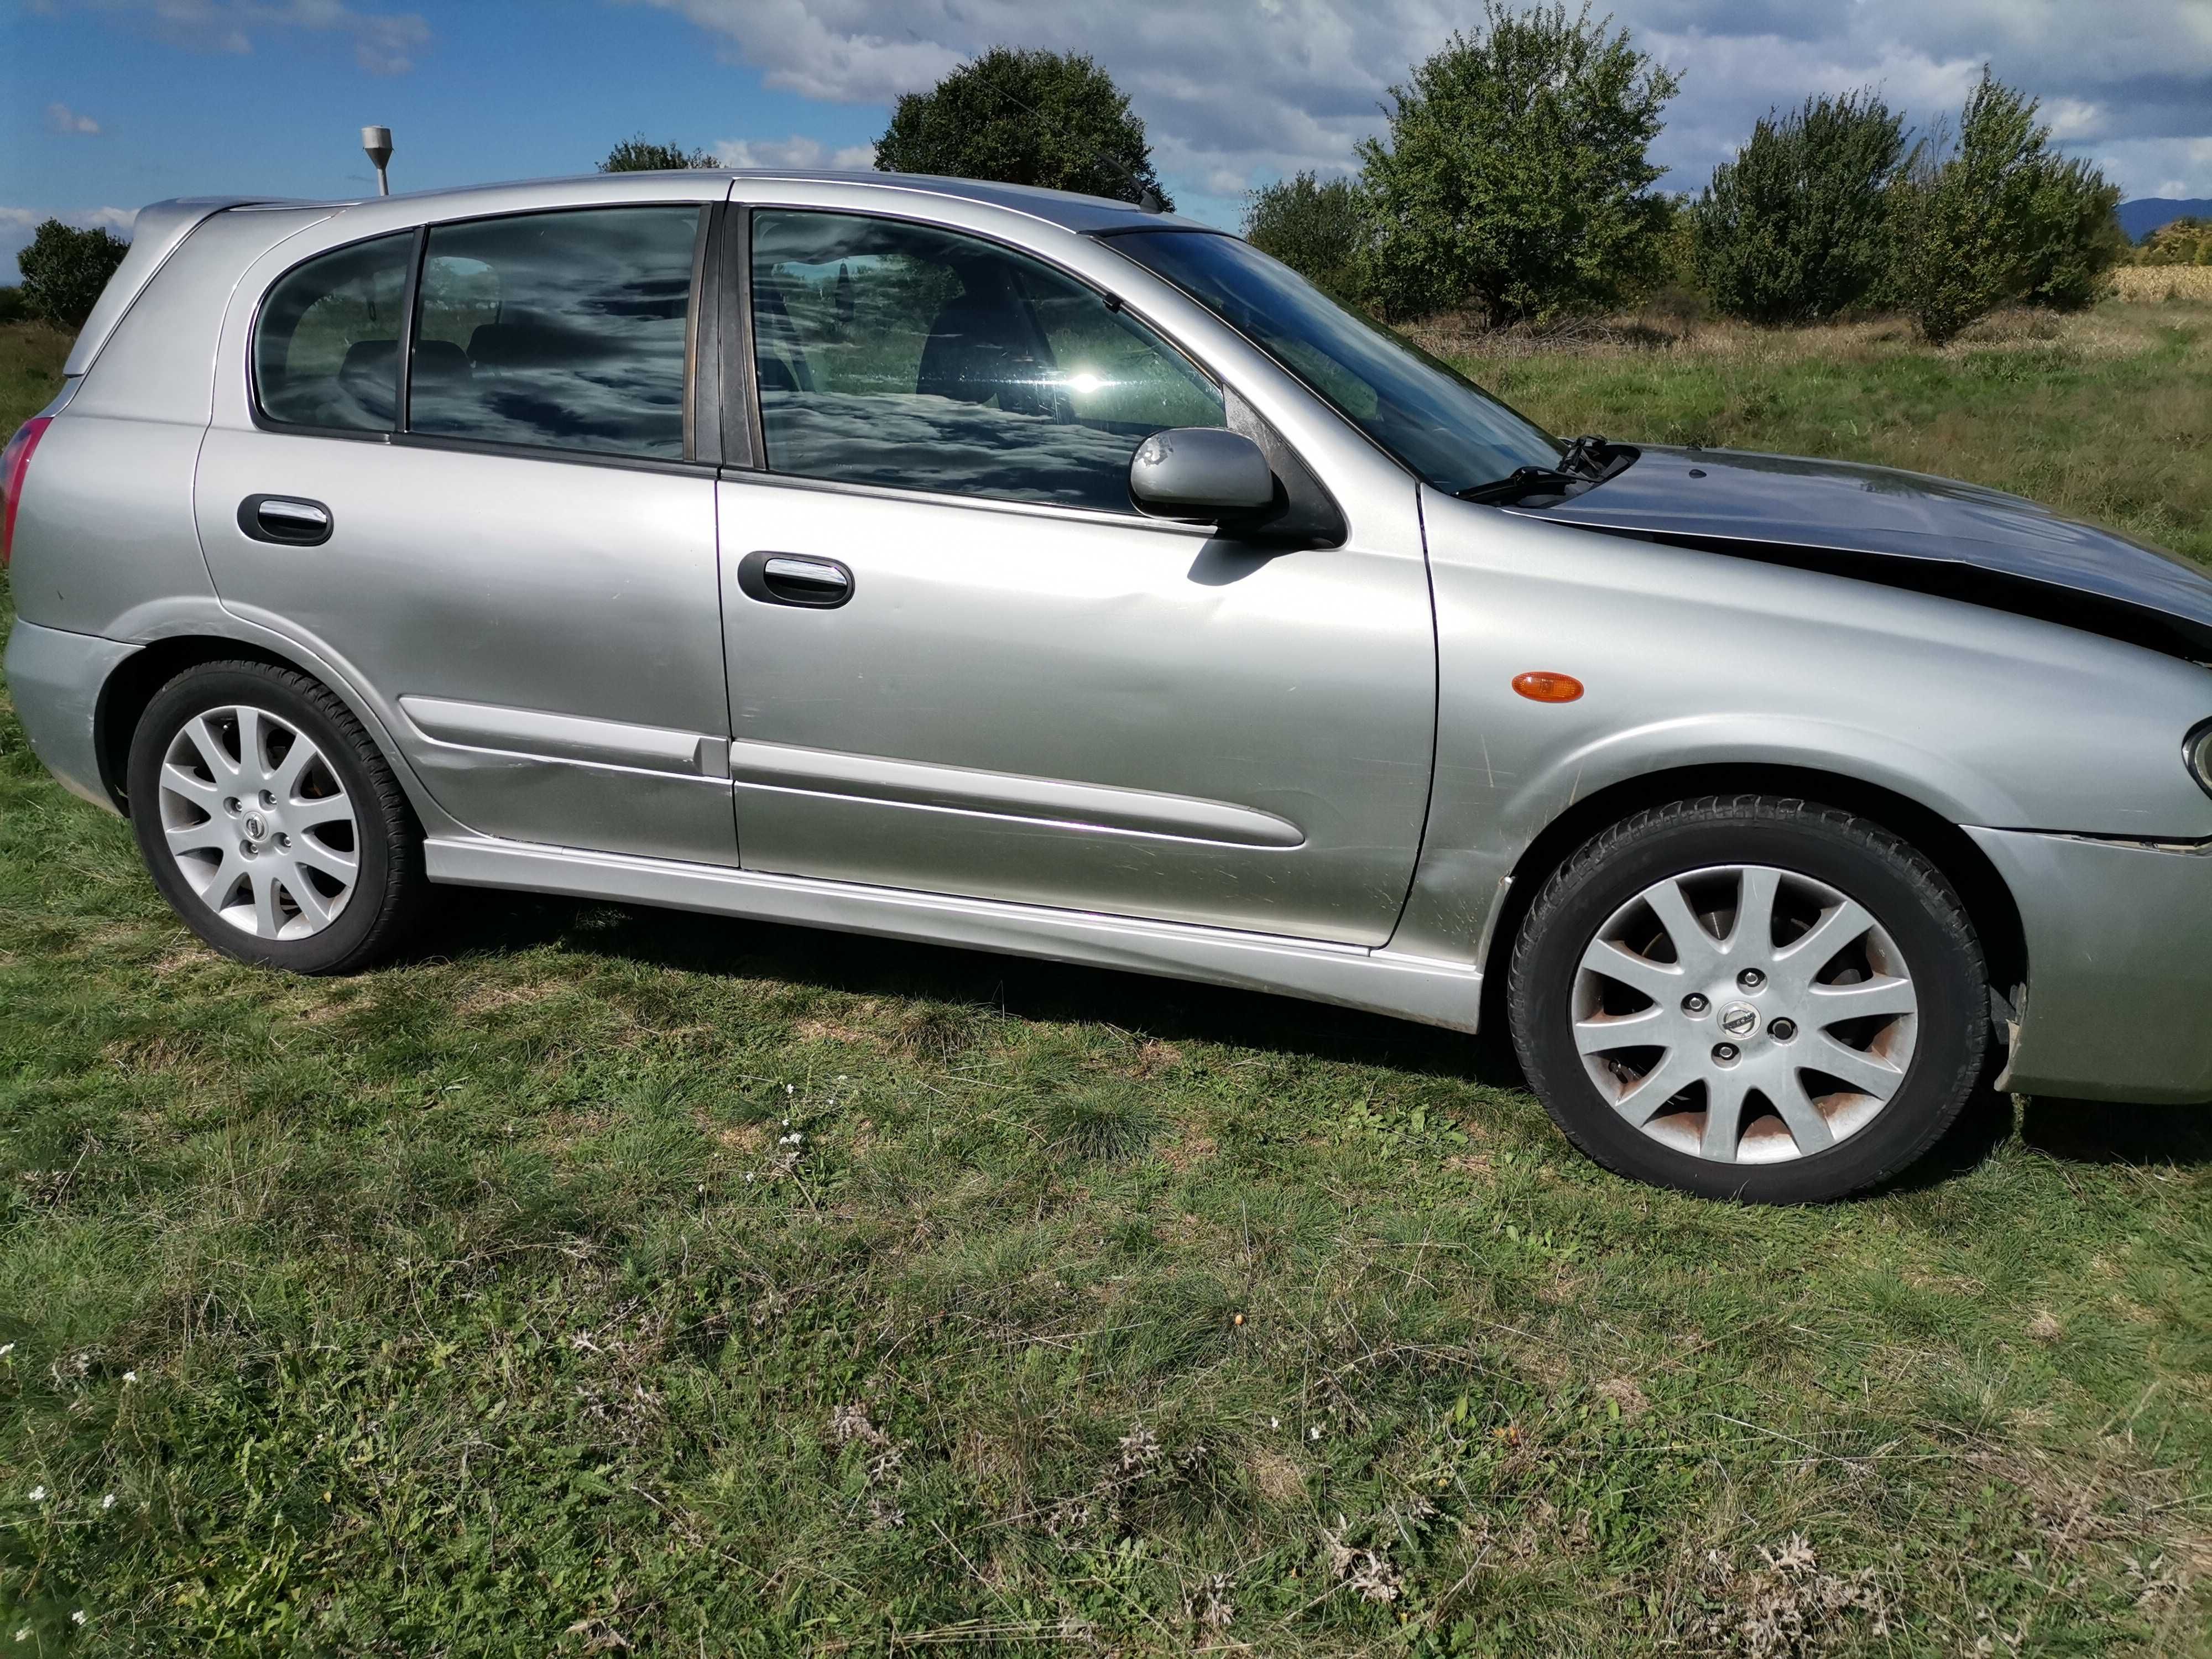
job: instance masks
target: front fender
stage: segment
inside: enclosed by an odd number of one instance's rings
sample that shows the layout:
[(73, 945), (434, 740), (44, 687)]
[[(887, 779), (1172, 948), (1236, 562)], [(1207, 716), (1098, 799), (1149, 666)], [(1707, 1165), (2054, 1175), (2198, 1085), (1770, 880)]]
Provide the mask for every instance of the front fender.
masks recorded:
[[(1957, 824), (2179, 841), (2212, 838), (2212, 804), (2181, 763), (2182, 738), (2212, 709), (2212, 675), (2195, 665), (2055, 624), (1844, 577), (1572, 530), (1423, 491), (1423, 507), (1439, 635), (1437, 756), (1428, 824), (1413, 895), (1392, 946), (1466, 960), (1481, 951), (1504, 885), (1535, 837), (1577, 802), (1608, 787), (1673, 769), (1778, 767), (1838, 775), (1899, 795)], [(1575, 675), (1587, 690), (1571, 703), (1534, 703), (1511, 690), (1514, 676), (1534, 669)]]

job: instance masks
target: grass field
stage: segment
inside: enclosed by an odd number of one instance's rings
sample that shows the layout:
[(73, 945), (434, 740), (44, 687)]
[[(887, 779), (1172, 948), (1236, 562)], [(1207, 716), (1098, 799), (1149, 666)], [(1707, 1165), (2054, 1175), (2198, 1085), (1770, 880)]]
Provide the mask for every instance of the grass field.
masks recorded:
[[(1826, 1210), (1754, 1212), (1640, 1190), (1578, 1161), (1496, 1060), (1454, 1036), (1285, 1001), (988, 957), (602, 907), (455, 893), (407, 962), (345, 981), (275, 979), (212, 957), (169, 918), (141, 872), (126, 830), (53, 786), (0, 702), (0, 1654), (764, 1654), (2175, 1655), (2212, 1653), (2212, 1113), (1984, 1101), (1933, 1166), (1882, 1195)], [(1476, 371), (1554, 427), (1887, 459), (2027, 491), (2204, 556), (2212, 552), (2212, 306), (2171, 304), (1993, 326), (1940, 354), (1874, 325), (1787, 337), (1711, 330), (1666, 345), (1622, 331), (1543, 351), (1479, 341)], [(0, 332), (4, 425), (42, 402), (54, 345)]]

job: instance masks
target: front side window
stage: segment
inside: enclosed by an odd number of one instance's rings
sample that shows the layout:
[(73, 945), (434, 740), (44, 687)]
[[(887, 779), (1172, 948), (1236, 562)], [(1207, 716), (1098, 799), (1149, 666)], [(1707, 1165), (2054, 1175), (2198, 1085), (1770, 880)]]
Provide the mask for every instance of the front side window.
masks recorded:
[(1158, 336), (1103, 295), (1044, 264), (979, 239), (919, 225), (838, 214), (758, 210), (752, 215), (752, 299), (756, 365), (768, 467), (782, 474), (1130, 514), (1129, 460), (1146, 436), (1169, 427), (1224, 425), (1220, 389)]
[(264, 300), (256, 320), (252, 358), (256, 392), (264, 419), (276, 423), (349, 431), (390, 432), (395, 428), (399, 374), (398, 350), (407, 276), (415, 240), (413, 233), (402, 233), (340, 248), (305, 262), (280, 278)]
[(1289, 368), (1374, 441), (1433, 485), (1451, 492), (1501, 480), (1521, 466), (1557, 467), (1563, 447), (1542, 429), (1442, 363), (1346, 310), (1285, 266), (1231, 235), (1196, 232), (1147, 231), (1115, 234), (1109, 244), (1184, 290)]
[(428, 235), (413, 349), (407, 427), (413, 433), (558, 449), (682, 459), (687, 340), (699, 208), (657, 206), (552, 212), (434, 227)]

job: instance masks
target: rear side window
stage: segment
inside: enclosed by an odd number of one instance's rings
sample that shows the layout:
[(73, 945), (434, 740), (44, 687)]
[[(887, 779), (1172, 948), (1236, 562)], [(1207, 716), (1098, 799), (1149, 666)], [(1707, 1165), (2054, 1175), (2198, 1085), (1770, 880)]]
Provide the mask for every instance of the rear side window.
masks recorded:
[(756, 367), (768, 466), (789, 475), (1133, 514), (1126, 480), (1132, 454), (1147, 435), (1168, 427), (1224, 425), (1224, 403), (1218, 387), (1165, 341), (1103, 295), (1045, 264), (980, 239), (925, 226), (856, 216), (760, 210), (752, 216), (752, 294)]
[(264, 301), (256, 325), (253, 356), (256, 391), (264, 418), (278, 423), (343, 430), (391, 432), (395, 429), (398, 399), (398, 350), (408, 270), (415, 239), (410, 232), (343, 247), (304, 263), (282, 277)]
[(408, 426), (410, 432), (526, 446), (679, 459), (684, 455), (684, 387), (694, 256), (702, 214), (696, 205), (559, 211), (431, 228), (412, 352)]

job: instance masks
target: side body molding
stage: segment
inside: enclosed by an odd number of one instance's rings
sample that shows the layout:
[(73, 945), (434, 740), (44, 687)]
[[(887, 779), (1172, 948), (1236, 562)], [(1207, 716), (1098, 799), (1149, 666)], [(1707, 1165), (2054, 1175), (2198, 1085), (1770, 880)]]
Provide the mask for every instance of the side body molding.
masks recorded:
[(714, 778), (728, 777), (724, 738), (645, 726), (406, 694), (398, 700), (407, 718), (425, 735), (441, 742), (557, 759)]
[(1270, 813), (1229, 803), (1148, 791), (919, 763), (753, 740), (737, 740), (729, 745), (729, 774), (739, 786), (775, 787), (1249, 847), (1289, 848), (1303, 844), (1305, 836), (1297, 825)]

